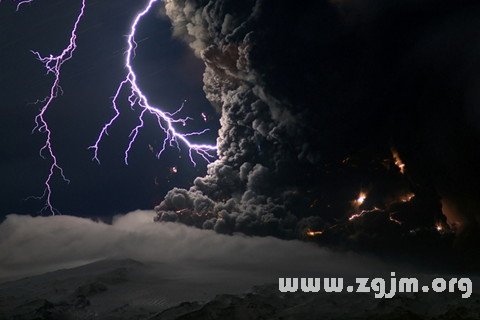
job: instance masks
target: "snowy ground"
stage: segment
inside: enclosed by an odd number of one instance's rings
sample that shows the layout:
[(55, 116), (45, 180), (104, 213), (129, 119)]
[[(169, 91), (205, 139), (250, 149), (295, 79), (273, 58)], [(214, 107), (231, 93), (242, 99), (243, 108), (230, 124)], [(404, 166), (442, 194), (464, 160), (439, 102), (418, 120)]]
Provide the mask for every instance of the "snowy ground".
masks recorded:
[(76, 268), (58, 271), (0, 284), (0, 319), (10, 319), (17, 315), (33, 318), (39, 315), (60, 313), (74, 315), (76, 319), (127, 319), (138, 316), (145, 317), (185, 301), (207, 301), (213, 298), (219, 293), (243, 293), (260, 281), (259, 277), (246, 275), (240, 279), (234, 271), (210, 269), (199, 270), (192, 266), (175, 266), (160, 264), (145, 264), (132, 260), (114, 260), (112, 261), (101, 261)]
[[(342, 252), (333, 252), (308, 243), (267, 238), (246, 237), (241, 235), (227, 236), (170, 223), (152, 223), (153, 212), (134, 212), (117, 218), (110, 224), (70, 216), (48, 217), (9, 216), (0, 226), (0, 320), (21, 319), (225, 319), (257, 319), (261, 314), (264, 319), (315, 319), (321, 316), (327, 319), (333, 315), (350, 314), (366, 315), (362, 319), (397, 308), (420, 315), (420, 319), (436, 310), (442, 311), (438, 315), (455, 312), (459, 319), (466, 319), (475, 311), (477, 316), (469, 319), (480, 319), (478, 312), (479, 297), (475, 296), (467, 301), (458, 300), (458, 295), (421, 295), (417, 298), (403, 297), (389, 301), (376, 300), (370, 295), (280, 295), (274, 288), (263, 285), (277, 283), (279, 277), (332, 277), (389, 276), (391, 271), (411, 277), (418, 273), (418, 268), (397, 263), (385, 263), (377, 258)], [(262, 286), (261, 290), (249, 295), (255, 286)], [(480, 279), (474, 278), (474, 291)]]
[(480, 319), (480, 296), (476, 293), (468, 300), (461, 299), (459, 294), (430, 294), (400, 295), (390, 300), (376, 300), (369, 294), (279, 294), (276, 285), (263, 285), (254, 289), (258, 285), (266, 283), (268, 271), (262, 272), (236, 268), (230, 269), (190, 265), (172, 265), (153, 263), (143, 263), (129, 259), (119, 260), (106, 260), (71, 269), (66, 269), (0, 284), (0, 319), (157, 319), (298, 319), (386, 319)]

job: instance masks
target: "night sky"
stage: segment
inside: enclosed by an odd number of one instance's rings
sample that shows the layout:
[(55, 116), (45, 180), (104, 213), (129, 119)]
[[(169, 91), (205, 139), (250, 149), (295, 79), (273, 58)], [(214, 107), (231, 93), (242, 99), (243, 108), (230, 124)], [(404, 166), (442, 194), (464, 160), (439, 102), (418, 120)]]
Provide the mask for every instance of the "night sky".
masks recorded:
[[(194, 141), (218, 145), (218, 159), (208, 166), (201, 158), (195, 168), (188, 159), (188, 150), (169, 149), (160, 159), (155, 159), (165, 137), (150, 117), (131, 152), (129, 167), (122, 163), (130, 132), (138, 123), (138, 113), (128, 108), (128, 93), (123, 95), (122, 114), (100, 146), (101, 166), (92, 161), (92, 152), (86, 149), (95, 142), (103, 124), (113, 116), (110, 99), (125, 75), (123, 56), (128, 28), (135, 15), (148, 1), (89, 1), (78, 34), (78, 49), (61, 71), (64, 95), (55, 100), (46, 117), (52, 129), (54, 151), (72, 184), (66, 185), (56, 175), (53, 186), (53, 204), (63, 214), (105, 219), (137, 209), (156, 210), (156, 222), (176, 222), (229, 235), (236, 233), (313, 241), (323, 245), (386, 254), (413, 248), (418, 258), (426, 254), (458, 264), (459, 257), (473, 257), (480, 234), (480, 139), (479, 100), (480, 48), (478, 41), (480, 7), (477, 1), (429, 0), (416, 1), (348, 0), (306, 0), (297, 6), (281, 0), (166, 0), (141, 21), (136, 38), (138, 46), (134, 63), (141, 86), (152, 102), (172, 112), (188, 99), (183, 115), (195, 118), (188, 130), (212, 129)], [(38, 107), (30, 103), (46, 96), (52, 80), (28, 50), (46, 54), (64, 49), (80, 4), (36, 1), (17, 12), (11, 2), (2, 2), (0, 58), (2, 180), (0, 214), (37, 214), (44, 202), (24, 198), (41, 194), (49, 163), (37, 155), (45, 137), (30, 133)]]
[[(47, 115), (53, 134), (55, 152), (71, 183), (65, 185), (57, 176), (53, 183), (54, 190), (53, 203), (60, 213), (91, 217), (107, 217), (137, 209), (151, 209), (161, 201), (167, 191), (174, 187), (187, 187), (195, 177), (206, 173), (206, 163), (199, 159), (196, 169), (190, 164), (187, 153), (171, 148), (158, 160), (150, 149), (151, 145), (156, 152), (163, 141), (163, 135), (150, 120), (140, 136), (131, 154), (129, 167), (123, 163), (123, 156), (131, 129), (137, 124), (135, 114), (126, 103), (121, 105), (123, 115), (111, 130), (100, 151), (101, 165), (91, 161), (93, 153), (87, 149), (96, 139), (103, 125), (113, 114), (111, 99), (119, 83), (125, 75), (123, 67), (128, 29), (135, 12), (139, 10), (139, 1), (88, 1), (85, 18), (79, 26), (78, 49), (63, 69), (61, 83), (64, 94), (55, 101)], [(42, 194), (44, 180), (48, 172), (49, 160), (42, 160), (37, 152), (43, 144), (44, 135), (32, 133), (34, 119), (39, 107), (30, 103), (47, 96), (53, 77), (45, 75), (44, 67), (29, 51), (36, 50), (43, 54), (56, 54), (66, 46), (79, 6), (75, 1), (58, 1), (38, 2), (25, 6), (18, 13), (10, 1), (0, 4), (0, 99), (1, 103), (0, 130), (1, 167), (2, 176), (0, 188), (0, 217), (12, 213), (36, 214), (43, 206), (43, 201), (23, 199)], [(175, 111), (184, 100), (188, 100), (183, 114), (195, 118), (188, 128), (193, 130), (207, 128), (212, 130), (199, 138), (198, 142), (215, 143), (218, 127), (218, 116), (205, 97), (202, 87), (203, 64), (182, 41), (173, 38), (171, 24), (166, 16), (155, 10), (140, 24), (137, 40), (139, 44), (135, 64), (140, 84), (155, 104), (165, 107), (165, 111)], [(180, 174), (171, 174), (169, 169), (176, 166)], [(208, 123), (203, 122), (201, 112), (208, 114)]]
[[(96, 314), (97, 306), (121, 313), (129, 320), (133, 311), (161, 317), (169, 296), (189, 302), (191, 293), (228, 293), (236, 281), (243, 286), (266, 283), (279, 284), (277, 275), (327, 277), (367, 275), (397, 277), (390, 272), (411, 276), (478, 275), (480, 268), (480, 12), (479, 0), (123, 0), (33, 1), (16, 12), (15, 1), (0, 0), (0, 316), (3, 308), (20, 315), (46, 313)], [(132, 129), (139, 125), (139, 114), (152, 110), (138, 103), (131, 108), (132, 91), (124, 89), (118, 100), (121, 114), (99, 146), (100, 165), (88, 147), (94, 144), (105, 123), (113, 118), (112, 99), (120, 83), (128, 83), (140, 98), (133, 78), (126, 78), (125, 57), (132, 20), (140, 22), (134, 34), (137, 46), (133, 63), (139, 85), (151, 103), (171, 116), (186, 101), (179, 117), (193, 117), (186, 127), (174, 126), (183, 134), (211, 129), (201, 136), (187, 136), (194, 144), (208, 144), (216, 157), (208, 164), (194, 149), (170, 147), (157, 159), (165, 138), (163, 126), (171, 122), (148, 115), (125, 165), (124, 159)], [(49, 94), (53, 78), (29, 50), (45, 55), (60, 53), (67, 45), (82, 2), (87, 6), (77, 32), (77, 49), (61, 70), (62, 95), (54, 100), (45, 116), (50, 128), (54, 152), (70, 183), (63, 182), (57, 171), (52, 181), (52, 203), (60, 215), (42, 209), (46, 200), (30, 198), (42, 194), (52, 161), (39, 156), (46, 135), (32, 131), (41, 104), (33, 103)], [(416, 317), (408, 310), (418, 308), (443, 320), (469, 314), (466, 309), (438, 301), (427, 307), (416, 294), (377, 303), (379, 310), (389, 310), (388, 304), (398, 318)], [(203, 312), (212, 306), (237, 316), (263, 307), (270, 316), (275, 294), (236, 313), (225, 303), (209, 303), (199, 311)], [(349, 305), (361, 306), (358, 316), (371, 309), (352, 294), (347, 302), (325, 310), (347, 314)], [(304, 319), (314, 314), (309, 304), (300, 304), (287, 310), (309, 309)], [(89, 282), (82, 285), (69, 275), (78, 271)], [(50, 291), (58, 305), (47, 295), (39, 298), (36, 290)], [(478, 318), (479, 295), (471, 301)], [(142, 301), (153, 308), (149, 311), (133, 301)], [(1, 282), (36, 275), (26, 281)], [(129, 289), (135, 282), (139, 285), (137, 294)], [(228, 295), (229, 305), (240, 302)], [(281, 308), (288, 305), (282, 292)], [(198, 166), (189, 161), (190, 150)], [(224, 315), (211, 310), (219, 319)], [(186, 309), (196, 304), (183, 303)]]

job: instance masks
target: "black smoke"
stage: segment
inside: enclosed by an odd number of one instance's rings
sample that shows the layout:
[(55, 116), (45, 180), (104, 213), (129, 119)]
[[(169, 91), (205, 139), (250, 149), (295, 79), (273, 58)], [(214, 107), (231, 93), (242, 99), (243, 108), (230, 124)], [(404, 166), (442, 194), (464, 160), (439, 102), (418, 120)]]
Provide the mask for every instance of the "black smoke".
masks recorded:
[[(209, 100), (222, 114), (218, 141), (219, 159), (210, 165), (206, 176), (196, 179), (190, 190), (172, 189), (157, 208), (158, 220), (177, 221), (226, 234), (237, 232), (255, 235), (273, 235), (283, 238), (306, 238), (309, 231), (323, 231), (316, 239), (321, 242), (380, 249), (401, 248), (411, 242), (427, 251), (436, 244), (451, 243), (456, 232), (456, 245), (462, 247), (478, 231), (480, 188), (479, 100), (480, 70), (480, 3), (473, 1), (455, 1), (307, 0), (299, 2), (276, 0), (166, 0), (166, 11), (173, 23), (175, 35), (183, 38), (205, 63), (204, 89)], [(406, 173), (402, 173), (392, 154), (394, 149), (406, 165)], [(364, 203), (354, 204), (361, 191), (368, 195)], [(416, 195), (405, 200), (407, 194)]]

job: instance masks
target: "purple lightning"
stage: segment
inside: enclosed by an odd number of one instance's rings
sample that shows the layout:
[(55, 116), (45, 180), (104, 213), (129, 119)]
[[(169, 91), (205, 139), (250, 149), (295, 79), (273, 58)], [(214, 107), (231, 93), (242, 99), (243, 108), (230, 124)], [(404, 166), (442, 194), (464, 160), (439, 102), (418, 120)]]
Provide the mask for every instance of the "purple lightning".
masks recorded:
[(19, 11), (20, 7), (25, 4), (29, 4), (33, 2), (35, 0), (24, 0), (20, 1), (17, 1), (17, 6), (16, 10)]
[[(52, 204), (52, 189), (51, 182), (57, 172), (66, 183), (70, 182), (66, 177), (62, 168), (59, 164), (52, 145), (52, 133), (46, 120), (45, 117), (54, 100), (63, 92), (60, 85), (61, 71), (63, 64), (72, 58), (73, 54), (77, 47), (76, 43), (78, 26), (84, 14), (86, 5), (86, 0), (82, 0), (82, 5), (72, 30), (71, 33), (69, 44), (58, 56), (51, 55), (43, 57), (39, 52), (32, 51), (38, 60), (42, 62), (46, 69), (48, 74), (53, 74), (54, 80), (50, 89), (49, 95), (43, 100), (37, 101), (41, 106), (39, 114), (35, 118), (35, 126), (32, 133), (37, 132), (45, 134), (45, 143), (40, 150), (40, 155), (43, 159), (50, 158), (51, 162), (49, 173), (44, 183), (45, 187), (43, 194), (38, 197), (31, 197), (37, 199), (45, 199), (45, 205), (41, 211), (47, 210), (54, 215), (58, 212)], [(34, 0), (26, 0), (17, 2), (17, 11), (22, 4), (30, 3)]]
[[(94, 150), (94, 160), (100, 162), (98, 154), (100, 144), (110, 128), (120, 115), (117, 103), (121, 94), (126, 87), (130, 88), (128, 101), (132, 110), (136, 106), (140, 107), (141, 111), (138, 117), (139, 123), (131, 132), (128, 146), (125, 152), (124, 162), (128, 164), (129, 154), (140, 131), (144, 126), (144, 117), (149, 114), (155, 117), (159, 126), (166, 136), (163, 142), (162, 149), (158, 152), (157, 157), (161, 156), (168, 146), (176, 146), (180, 151), (180, 142), (188, 147), (190, 160), (195, 167), (196, 163), (193, 157), (194, 152), (208, 162), (215, 158), (217, 148), (215, 145), (197, 144), (190, 142), (188, 137), (204, 134), (208, 129), (199, 132), (183, 133), (176, 130), (175, 126), (179, 124), (185, 126), (188, 121), (193, 119), (189, 117), (177, 119), (176, 115), (183, 109), (183, 105), (173, 113), (165, 112), (150, 104), (147, 97), (141, 90), (137, 82), (137, 77), (133, 69), (132, 64), (137, 46), (135, 39), (136, 29), (141, 20), (159, 0), (149, 0), (146, 6), (134, 19), (128, 38), (128, 49), (126, 53), (125, 67), (128, 71), (126, 77), (120, 84), (113, 98), (112, 103), (115, 114), (105, 125), (102, 129), (95, 144), (88, 148)], [(35, 118), (35, 126), (31, 133), (39, 132), (45, 135), (45, 143), (39, 152), (42, 159), (51, 158), (49, 173), (44, 183), (45, 187), (43, 194), (38, 197), (30, 197), (37, 199), (45, 199), (45, 205), (41, 211), (49, 211), (54, 215), (58, 212), (52, 204), (52, 188), (51, 183), (57, 172), (65, 182), (69, 182), (64, 173), (63, 169), (59, 164), (52, 143), (52, 133), (45, 117), (54, 100), (63, 93), (60, 83), (62, 66), (72, 58), (77, 46), (77, 32), (79, 24), (84, 16), (86, 5), (86, 0), (82, 0), (82, 5), (71, 32), (69, 45), (57, 56), (51, 55), (43, 56), (38, 52), (32, 51), (38, 60), (42, 62), (48, 74), (53, 74), (54, 80), (51, 86), (49, 95), (45, 98), (34, 103), (41, 105), (39, 113)], [(22, 5), (30, 4), (36, 0), (12, 0), (17, 4), (16, 8), (17, 12)]]
[[(19, 10), (22, 5), (33, 3), (32, 2), (36, 0), (14, 0), (12, 1), (16, 2), (17, 6), (16, 7), (16, 11), (20, 11)], [(0, 0), (0, 4), (2, 1), (3, 0)]]
[(208, 129), (199, 132), (185, 133), (178, 132), (174, 126), (178, 124), (185, 126), (188, 120), (192, 120), (192, 118), (178, 118), (174, 117), (182, 110), (183, 104), (178, 110), (173, 113), (165, 112), (152, 105), (137, 83), (137, 76), (132, 66), (132, 60), (134, 59), (137, 46), (135, 39), (138, 24), (141, 20), (159, 0), (148, 0), (146, 7), (137, 14), (131, 26), (128, 36), (128, 48), (126, 52), (125, 68), (127, 69), (127, 74), (124, 80), (120, 84), (112, 100), (112, 104), (115, 114), (104, 126), (101, 131), (95, 144), (90, 147), (94, 152), (93, 160), (100, 163), (99, 156), (99, 146), (109, 129), (121, 114), (117, 104), (119, 98), (125, 87), (129, 87), (130, 93), (128, 100), (131, 108), (139, 106), (141, 111), (138, 117), (139, 123), (131, 132), (129, 136), (130, 140), (125, 153), (124, 161), (128, 166), (129, 154), (134, 143), (140, 131), (144, 126), (144, 119), (147, 114), (153, 115), (156, 119), (159, 126), (165, 134), (165, 138), (163, 142), (162, 149), (158, 152), (157, 157), (161, 156), (168, 146), (175, 146), (180, 149), (180, 141), (188, 147), (190, 160), (195, 167), (196, 163), (193, 158), (193, 152), (200, 156), (208, 162), (215, 158), (217, 147), (213, 145), (201, 144), (195, 144), (189, 141), (188, 136), (200, 135), (208, 131)]

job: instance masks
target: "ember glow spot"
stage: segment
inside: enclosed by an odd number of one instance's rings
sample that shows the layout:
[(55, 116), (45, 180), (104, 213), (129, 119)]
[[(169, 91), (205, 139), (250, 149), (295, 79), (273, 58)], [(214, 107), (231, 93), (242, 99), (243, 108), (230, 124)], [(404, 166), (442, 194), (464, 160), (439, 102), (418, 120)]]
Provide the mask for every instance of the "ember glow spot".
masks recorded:
[(356, 206), (360, 206), (364, 203), (367, 198), (367, 193), (364, 192), (360, 192), (360, 193), (358, 197), (354, 202)]
[(323, 231), (316, 231), (308, 230), (306, 233), (307, 236), (312, 237), (319, 236), (323, 234)]
[(405, 164), (400, 157), (399, 153), (398, 152), (395, 148), (392, 148), (391, 151), (394, 161), (395, 164), (399, 169), (401, 173), (401, 174), (405, 174), (406, 170), (406, 166)]

